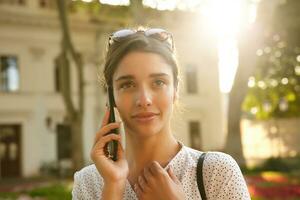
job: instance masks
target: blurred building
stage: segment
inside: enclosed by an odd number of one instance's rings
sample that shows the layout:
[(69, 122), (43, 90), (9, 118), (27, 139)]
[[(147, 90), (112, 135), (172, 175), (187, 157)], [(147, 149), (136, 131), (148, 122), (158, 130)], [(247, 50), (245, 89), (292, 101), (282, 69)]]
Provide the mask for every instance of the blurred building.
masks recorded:
[(242, 138), (244, 155), (246, 159), (246, 164), (250, 167), (254, 167), (263, 164), (263, 162), (270, 158), (290, 158), (294, 157), (299, 156), (300, 148), (299, 144), (300, 138), (300, 132), (299, 128), (300, 118), (285, 118), (281, 119), (277, 118), (274, 118), (269, 120), (255, 120), (243, 119), (241, 122)]
[[(70, 166), (71, 148), (71, 133), (65, 122), (65, 110), (62, 98), (59, 92), (58, 73), (54, 60), (60, 51), (61, 32), (54, 1), (40, 0), (33, 1), (25, 0), (0, 0), (0, 138), (1, 178), (17, 176), (22, 177), (38, 175), (42, 169), (58, 164), (66, 167)], [(202, 150), (219, 150), (223, 148), (225, 137), (222, 127), (223, 127), (221, 103), (221, 96), (218, 86), (218, 69), (217, 48), (210, 35), (201, 24), (196, 24), (190, 15), (173, 14), (169, 12), (158, 16), (149, 25), (165, 27), (174, 34), (181, 71), (182, 83), (180, 90), (180, 105), (175, 115), (173, 122), (174, 133), (178, 139), (187, 145)], [(106, 99), (104, 90), (98, 82), (99, 67), (103, 61), (103, 56), (108, 33), (123, 25), (118, 20), (112, 21), (101, 19), (91, 21), (84, 12), (71, 14), (70, 21), (71, 33), (76, 49), (83, 54), (85, 66), (85, 94), (86, 98), (84, 120), (84, 154), (86, 163), (90, 163), (89, 154), (95, 133), (99, 126), (105, 105)], [(72, 84), (74, 99), (77, 95), (76, 84), (76, 70), (72, 69)]]

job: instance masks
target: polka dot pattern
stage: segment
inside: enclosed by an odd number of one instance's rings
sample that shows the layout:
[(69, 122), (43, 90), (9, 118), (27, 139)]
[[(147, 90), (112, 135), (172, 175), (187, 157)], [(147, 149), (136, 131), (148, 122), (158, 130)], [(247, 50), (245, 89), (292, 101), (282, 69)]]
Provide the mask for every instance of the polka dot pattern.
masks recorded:
[[(219, 152), (208, 152), (204, 161), (203, 170), (203, 175), (206, 194), (208, 200), (224, 200), (228, 199), (233, 200), (237, 199), (240, 200), (248, 200), (250, 197), (246, 184), (239, 167), (234, 159), (229, 155)], [(187, 147), (182, 144), (182, 148), (177, 154), (169, 163), (165, 168), (172, 167), (174, 173), (181, 182), (187, 199), (190, 200), (202, 200), (197, 185), (196, 175), (197, 161), (202, 152)], [(103, 180), (96, 168), (95, 165), (90, 165), (75, 173), (74, 178), (74, 184), (72, 194), (74, 200), (96, 200), (101, 199), (103, 184)], [(123, 197), (124, 200), (137, 200), (137, 196), (127, 180), (125, 191)]]

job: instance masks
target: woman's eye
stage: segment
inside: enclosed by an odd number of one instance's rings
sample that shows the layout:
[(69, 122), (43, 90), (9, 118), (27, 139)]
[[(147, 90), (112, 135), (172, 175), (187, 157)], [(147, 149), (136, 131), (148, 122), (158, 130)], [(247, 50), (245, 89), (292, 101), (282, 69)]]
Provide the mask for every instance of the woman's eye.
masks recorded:
[(154, 83), (156, 86), (161, 86), (165, 85), (165, 82), (162, 80), (155, 80)]
[(119, 88), (121, 89), (125, 89), (129, 88), (134, 87), (134, 83), (132, 82), (126, 82), (121, 84), (120, 84)]

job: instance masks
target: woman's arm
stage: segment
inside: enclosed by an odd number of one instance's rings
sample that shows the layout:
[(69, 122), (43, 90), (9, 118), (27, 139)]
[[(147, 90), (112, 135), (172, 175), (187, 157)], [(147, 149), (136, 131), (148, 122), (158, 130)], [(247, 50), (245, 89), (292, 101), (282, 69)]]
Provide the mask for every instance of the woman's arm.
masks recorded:
[[(109, 199), (115, 200), (122, 199), (125, 188), (127, 177), (129, 173), (128, 163), (125, 157), (125, 153), (123, 148), (121, 145), (121, 136), (116, 134), (107, 134), (111, 131), (115, 129), (120, 127), (120, 122), (109, 123), (109, 111), (107, 108), (101, 127), (97, 133), (95, 137), (94, 145), (91, 151), (91, 157), (96, 167), (99, 174), (103, 179), (104, 184), (102, 188), (102, 194), (99, 198), (106, 200), (111, 200)], [(117, 159), (115, 162), (108, 157), (106, 147), (107, 143), (114, 140), (117, 141), (118, 145)], [(101, 188), (98, 189), (101, 190)]]
[(104, 184), (104, 185), (102, 193), (102, 200), (119, 200), (123, 199), (123, 195), (125, 190), (125, 183), (127, 182), (122, 182), (124, 183), (112, 183)]

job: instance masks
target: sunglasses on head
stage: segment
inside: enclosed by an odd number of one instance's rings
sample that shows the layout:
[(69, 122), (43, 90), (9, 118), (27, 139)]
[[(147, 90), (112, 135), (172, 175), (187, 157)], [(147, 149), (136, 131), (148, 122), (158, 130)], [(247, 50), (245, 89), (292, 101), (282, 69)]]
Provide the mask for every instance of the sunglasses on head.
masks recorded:
[(159, 41), (167, 43), (170, 47), (172, 51), (174, 50), (174, 46), (172, 34), (163, 29), (157, 28), (151, 28), (153, 29), (141, 30), (123, 29), (117, 31), (111, 34), (109, 37), (108, 45), (110, 46), (111, 45), (115, 42), (121, 42), (122, 40), (127, 38), (136, 34), (144, 34), (145, 36), (153, 38), (159, 40)]

